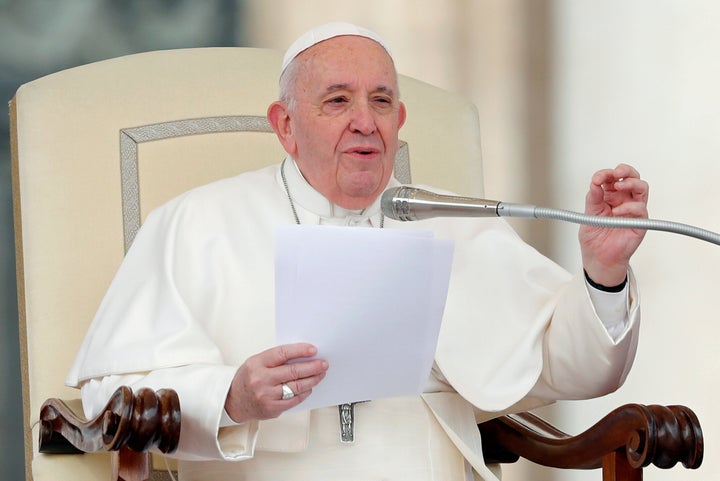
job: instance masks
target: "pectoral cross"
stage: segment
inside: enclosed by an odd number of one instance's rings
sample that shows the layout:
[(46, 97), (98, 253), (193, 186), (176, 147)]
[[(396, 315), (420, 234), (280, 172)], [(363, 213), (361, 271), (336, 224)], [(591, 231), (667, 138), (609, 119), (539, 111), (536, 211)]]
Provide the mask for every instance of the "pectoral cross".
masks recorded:
[[(340, 425), (340, 439), (342, 443), (354, 443), (354, 423), (355, 425), (354, 412), (355, 405), (360, 402), (353, 402), (351, 403), (346, 403), (338, 405)], [(359, 401), (362, 402), (369, 402), (367, 401)]]

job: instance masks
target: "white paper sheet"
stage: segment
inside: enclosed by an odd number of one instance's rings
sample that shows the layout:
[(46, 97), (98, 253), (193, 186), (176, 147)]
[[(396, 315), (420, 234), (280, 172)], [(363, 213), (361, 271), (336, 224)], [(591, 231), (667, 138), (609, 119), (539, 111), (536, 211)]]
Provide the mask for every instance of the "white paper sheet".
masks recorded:
[(281, 226), (276, 233), (276, 336), (278, 344), (307, 341), (318, 347), (318, 357), (329, 361), (329, 369), (325, 378), (313, 391), (312, 395), (294, 409), (301, 410), (359, 401), (421, 393), (431, 369), (449, 282), (453, 249), (452, 241), (435, 239), (430, 232), (326, 226)]

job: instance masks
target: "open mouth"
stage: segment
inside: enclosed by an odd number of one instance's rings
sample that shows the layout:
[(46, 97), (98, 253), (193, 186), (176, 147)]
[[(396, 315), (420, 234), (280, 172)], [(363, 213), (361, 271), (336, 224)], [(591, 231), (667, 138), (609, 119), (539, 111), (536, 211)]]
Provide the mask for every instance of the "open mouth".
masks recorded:
[(354, 149), (350, 150), (350, 153), (357, 155), (364, 156), (374, 155), (378, 153), (378, 149), (364, 148), (356, 148), (358, 149)]

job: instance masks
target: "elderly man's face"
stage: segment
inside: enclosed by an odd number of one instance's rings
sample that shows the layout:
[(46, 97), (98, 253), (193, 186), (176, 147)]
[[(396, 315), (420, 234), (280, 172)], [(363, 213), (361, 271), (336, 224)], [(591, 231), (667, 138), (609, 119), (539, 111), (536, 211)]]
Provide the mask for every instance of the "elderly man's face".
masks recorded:
[[(342, 36), (323, 41), (304, 52), (295, 60), (301, 62), (294, 93), (297, 106), (290, 112), (283, 103), (277, 103), (270, 107), (268, 116), (275, 127), (286, 151), (295, 158), (304, 176), (310, 184), (334, 203), (348, 209), (361, 209), (367, 207), (384, 190), (391, 175), (398, 144), (398, 132), (405, 119), (405, 107), (399, 102), (396, 72), (388, 54), (379, 44), (367, 38), (355, 36)], [(273, 107), (281, 110), (279, 121), (273, 119)]]

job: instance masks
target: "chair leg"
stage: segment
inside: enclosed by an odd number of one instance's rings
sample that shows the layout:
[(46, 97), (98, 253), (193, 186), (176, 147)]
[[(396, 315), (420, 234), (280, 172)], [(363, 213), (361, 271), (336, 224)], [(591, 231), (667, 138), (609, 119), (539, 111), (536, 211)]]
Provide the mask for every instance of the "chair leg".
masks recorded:
[(632, 467), (627, 459), (627, 457), (624, 452), (615, 451), (603, 457), (602, 469), (603, 475), (603, 481), (642, 481), (643, 477), (642, 469)]
[(112, 451), (112, 476), (111, 481), (148, 481), (150, 477), (150, 470), (151, 472), (150, 461), (151, 455), (146, 452), (138, 452), (131, 449), (126, 446), (122, 446), (119, 451)]

